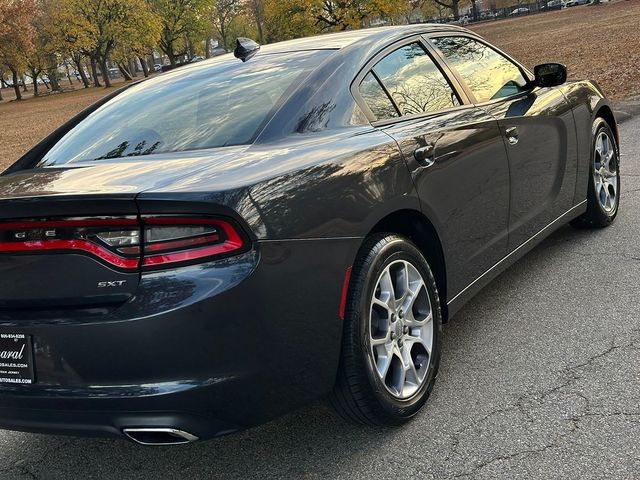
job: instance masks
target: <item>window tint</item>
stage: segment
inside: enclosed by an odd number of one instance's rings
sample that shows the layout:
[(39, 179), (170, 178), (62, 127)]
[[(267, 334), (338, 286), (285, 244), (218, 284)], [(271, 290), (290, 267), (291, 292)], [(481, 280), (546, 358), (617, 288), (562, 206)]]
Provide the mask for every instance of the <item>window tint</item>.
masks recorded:
[(446, 79), (419, 43), (412, 43), (393, 52), (379, 62), (373, 69), (395, 101), (402, 115), (408, 115), (438, 111), (460, 105), (459, 100)]
[(257, 56), (247, 63), (227, 57), (181, 68), (129, 88), (99, 108), (67, 133), (44, 157), (39, 166), (57, 165), (82, 161), (138, 156), (159, 153), (193, 150), (250, 143), (272, 114), (283, 95), (301, 75), (320, 64), (331, 52), (326, 50)]
[(361, 95), (377, 119), (381, 120), (396, 117), (398, 117), (398, 114), (390, 99), (378, 81), (372, 73), (369, 73), (364, 79), (359, 87)]
[(449, 62), (457, 71), (480, 103), (516, 94), (526, 90), (527, 82), (519, 68), (506, 58), (485, 44), (466, 37), (434, 38), (434, 43), (442, 52)]

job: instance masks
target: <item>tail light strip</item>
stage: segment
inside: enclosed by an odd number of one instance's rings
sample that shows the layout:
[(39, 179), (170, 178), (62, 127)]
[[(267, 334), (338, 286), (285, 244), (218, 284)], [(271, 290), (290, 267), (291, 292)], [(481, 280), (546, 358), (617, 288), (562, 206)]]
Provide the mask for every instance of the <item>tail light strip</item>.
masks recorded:
[[(49, 253), (54, 252), (87, 254), (113, 267), (124, 271), (153, 270), (207, 261), (245, 250), (249, 243), (231, 221), (219, 218), (176, 216), (152, 216), (140, 218), (97, 218), (40, 220), (0, 223), (0, 253), (27, 254)], [(157, 242), (152, 240), (158, 234), (163, 238)]]
[(43, 241), (9, 242), (0, 243), (0, 253), (28, 253), (62, 251), (80, 251), (88, 253), (103, 260), (111, 265), (124, 270), (136, 270), (140, 261), (137, 259), (129, 259), (118, 256), (100, 245), (84, 240), (47, 240)]

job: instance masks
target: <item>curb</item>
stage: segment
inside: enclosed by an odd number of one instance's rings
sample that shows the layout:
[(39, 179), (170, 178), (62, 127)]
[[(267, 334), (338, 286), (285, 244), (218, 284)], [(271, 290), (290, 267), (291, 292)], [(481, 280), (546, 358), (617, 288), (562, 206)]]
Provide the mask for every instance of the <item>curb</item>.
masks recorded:
[(618, 123), (622, 123), (630, 119), (640, 115), (640, 96), (635, 96), (618, 102), (614, 102), (612, 106), (614, 114), (618, 122)]

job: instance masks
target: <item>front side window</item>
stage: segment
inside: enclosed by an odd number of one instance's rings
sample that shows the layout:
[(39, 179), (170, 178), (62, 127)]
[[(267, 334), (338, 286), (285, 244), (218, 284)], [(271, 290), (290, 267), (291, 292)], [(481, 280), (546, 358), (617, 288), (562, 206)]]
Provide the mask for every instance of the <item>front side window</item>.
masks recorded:
[(528, 84), (519, 67), (490, 47), (480, 42), (467, 37), (443, 37), (433, 39), (433, 43), (443, 54), (452, 67), (457, 71), (474, 95), (478, 103), (481, 103), (517, 94), (526, 90)]
[(92, 161), (247, 144), (251, 142), (279, 105), (287, 91), (295, 87), (298, 79), (320, 64), (332, 51), (326, 50), (256, 56), (246, 63), (226, 57), (181, 68), (131, 87), (104, 104), (73, 128), (46, 153), (38, 166), (51, 166), (86, 161)]
[(402, 115), (410, 115), (435, 112), (460, 105), (460, 101), (447, 80), (429, 56), (422, 45), (416, 42), (402, 47), (389, 54), (374, 66), (373, 70), (393, 99)]

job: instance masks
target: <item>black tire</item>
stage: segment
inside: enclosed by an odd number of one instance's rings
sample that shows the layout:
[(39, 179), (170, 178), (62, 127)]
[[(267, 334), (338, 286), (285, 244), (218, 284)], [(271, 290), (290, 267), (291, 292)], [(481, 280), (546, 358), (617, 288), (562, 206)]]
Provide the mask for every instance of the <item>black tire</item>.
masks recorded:
[[(340, 366), (335, 387), (330, 396), (330, 403), (340, 416), (351, 422), (369, 425), (399, 425), (407, 421), (417, 413), (425, 403), (433, 388), (436, 379), (441, 353), (442, 314), (436, 283), (429, 265), (419, 250), (409, 240), (394, 234), (376, 234), (365, 241), (353, 267), (347, 299)], [(428, 366), (422, 384), (413, 395), (405, 399), (396, 398), (390, 393), (375, 369), (373, 356), (369, 343), (371, 300), (379, 278), (385, 268), (398, 260), (404, 260), (413, 265), (422, 277), (430, 301), (433, 325), (432, 334), (433, 342)]]
[[(579, 217), (572, 221), (571, 225), (577, 228), (601, 228), (609, 226), (615, 219), (619, 210), (620, 196), (620, 172), (619, 151), (615, 135), (608, 123), (602, 118), (596, 118), (593, 124), (592, 129), (593, 138), (591, 148), (591, 157), (589, 171), (587, 199), (587, 211)], [(606, 211), (599, 199), (594, 179), (596, 156), (596, 141), (603, 131), (610, 138), (613, 148), (614, 156), (611, 161), (615, 163), (617, 183), (617, 188), (615, 206), (611, 211)]]

